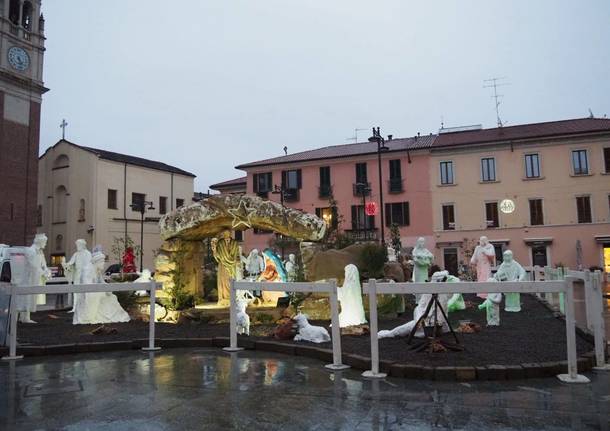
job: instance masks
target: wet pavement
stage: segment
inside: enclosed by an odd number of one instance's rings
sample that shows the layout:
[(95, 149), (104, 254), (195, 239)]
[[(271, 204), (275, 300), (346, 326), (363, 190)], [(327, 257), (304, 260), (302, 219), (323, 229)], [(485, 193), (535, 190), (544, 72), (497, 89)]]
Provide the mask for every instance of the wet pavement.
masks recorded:
[(169, 349), (158, 353), (124, 352), (87, 354), (26, 359), (15, 363), (0, 363), (0, 430), (105, 430), (122, 431), (262, 429), (267, 430), (374, 430), (391, 429), (425, 430), (434, 429), (467, 430), (610, 430), (610, 373), (588, 374), (593, 383), (584, 385), (566, 385), (553, 378), (537, 380), (459, 383), (423, 381), (389, 378), (383, 381), (368, 381), (352, 370), (335, 373), (328, 372), (318, 360), (252, 351), (229, 354), (216, 349)]

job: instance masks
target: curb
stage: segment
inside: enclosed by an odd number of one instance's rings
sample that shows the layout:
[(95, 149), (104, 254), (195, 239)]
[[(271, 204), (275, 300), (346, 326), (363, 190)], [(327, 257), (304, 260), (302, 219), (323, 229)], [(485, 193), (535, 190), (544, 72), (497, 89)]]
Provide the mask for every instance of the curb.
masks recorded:
[[(457, 366), (444, 366), (434, 367), (399, 363), (386, 360), (380, 360), (380, 371), (387, 373), (393, 377), (424, 380), (449, 381), (522, 380), (520, 379), (553, 377), (558, 374), (567, 372), (567, 361), (532, 363), (526, 363), (515, 365)], [(148, 345), (148, 339), (137, 339), (130, 341), (117, 341), (82, 343), (63, 344), (40, 346), (19, 346), (16, 353), (29, 357), (131, 350), (138, 350)], [(329, 363), (333, 360), (332, 350), (318, 347), (308, 344), (294, 344), (272, 340), (256, 340), (238, 336), (238, 346), (248, 350), (257, 350), (296, 356), (303, 356)], [(166, 349), (179, 348), (213, 347), (220, 348), (229, 346), (229, 337), (215, 337), (211, 338), (164, 338), (155, 340), (156, 346)], [(365, 371), (370, 369), (370, 357), (344, 353), (342, 357), (344, 363), (357, 370)], [(579, 373), (591, 371), (594, 365), (595, 354), (593, 350), (578, 357), (577, 364)], [(0, 356), (8, 355), (8, 348), (0, 346)]]

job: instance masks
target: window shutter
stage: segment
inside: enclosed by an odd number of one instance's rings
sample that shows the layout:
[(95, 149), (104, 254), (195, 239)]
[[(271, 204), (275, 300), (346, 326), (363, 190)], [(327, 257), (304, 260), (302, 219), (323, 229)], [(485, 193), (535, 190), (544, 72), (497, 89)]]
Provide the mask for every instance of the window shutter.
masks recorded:
[(405, 226), (409, 226), (410, 224), (410, 217), (409, 206), (409, 202), (404, 202), (402, 203), (403, 209), (403, 223)]
[(254, 193), (258, 193), (258, 174), (253, 174), (253, 191)]
[(300, 189), (302, 188), (302, 171), (303, 170), (299, 169), (297, 171), (297, 188)]
[(385, 206), (385, 223), (387, 227), (391, 227), (392, 221), (392, 213), (391, 215), (392, 209), (392, 204), (388, 203), (386, 203)]
[(284, 190), (286, 188), (287, 182), (287, 173), (286, 171), (282, 171), (281, 174), (281, 186)]
[(321, 208), (315, 208), (315, 213), (317, 217), (321, 217)]
[(357, 214), (358, 216), (358, 208), (356, 205), (352, 205), (351, 208), (351, 216), (352, 226), (352, 230), (357, 230), (358, 228), (358, 219)]

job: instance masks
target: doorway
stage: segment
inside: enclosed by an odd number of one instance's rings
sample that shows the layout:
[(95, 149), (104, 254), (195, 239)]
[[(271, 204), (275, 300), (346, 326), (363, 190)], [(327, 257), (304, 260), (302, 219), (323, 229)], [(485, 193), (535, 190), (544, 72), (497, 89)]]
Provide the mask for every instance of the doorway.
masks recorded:
[(443, 253), (444, 269), (448, 271), (451, 275), (458, 276), (458, 252), (457, 248), (444, 248)]
[(532, 246), (532, 265), (535, 266), (544, 267), (548, 265), (547, 247), (543, 244), (536, 244)]

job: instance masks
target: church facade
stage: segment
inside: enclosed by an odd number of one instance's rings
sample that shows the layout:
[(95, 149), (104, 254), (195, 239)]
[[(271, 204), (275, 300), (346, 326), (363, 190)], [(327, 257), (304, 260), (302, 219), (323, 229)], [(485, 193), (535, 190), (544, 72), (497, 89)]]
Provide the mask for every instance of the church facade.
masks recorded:
[[(79, 145), (65, 140), (61, 140), (40, 156), (39, 165), (37, 224), (38, 232), (46, 233), (49, 239), (46, 251), (49, 266), (58, 267), (62, 257), (68, 258), (74, 252), (76, 239), (85, 239), (90, 249), (99, 245), (107, 256), (108, 264), (120, 263), (120, 256), (113, 252), (113, 246), (122, 245), (125, 238), (129, 238), (135, 246), (140, 246), (141, 230), (143, 226), (143, 267), (153, 270), (155, 253), (162, 243), (158, 223), (161, 216), (181, 206), (190, 204), (193, 200), (195, 175), (161, 162)], [(143, 206), (145, 210), (143, 223), (141, 212), (137, 209)], [(140, 264), (138, 254), (135, 262), (139, 270)]]
[(44, 28), (44, 19), (41, 14), (41, 0), (0, 1), (0, 170), (1, 174), (0, 201), (0, 242), (16, 246), (29, 244), (32, 240), (36, 229), (37, 180), (41, 108), (42, 96), (48, 89), (43, 86)]

